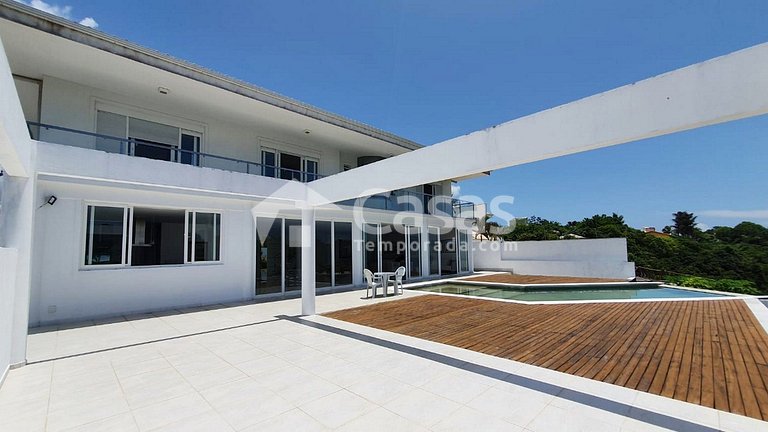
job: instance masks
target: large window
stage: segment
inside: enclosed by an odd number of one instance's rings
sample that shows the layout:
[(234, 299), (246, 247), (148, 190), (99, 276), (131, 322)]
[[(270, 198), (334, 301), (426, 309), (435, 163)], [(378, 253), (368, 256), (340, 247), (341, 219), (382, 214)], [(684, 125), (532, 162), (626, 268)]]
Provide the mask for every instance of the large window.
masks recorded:
[(142, 208), (134, 208), (132, 229), (133, 233), (132, 245), (131, 266), (138, 266), (180, 264), (184, 263), (184, 251), (185, 243), (184, 239), (185, 215), (185, 210), (173, 210)]
[(257, 263), (256, 286), (256, 294), (261, 294), (278, 293), (282, 292), (282, 219), (277, 219), (260, 217), (256, 219), (257, 229)]
[(457, 247), (456, 240), (456, 230), (453, 228), (440, 230), (440, 245), (441, 243), (440, 252), (440, 267), (441, 275), (449, 275), (458, 273)]
[(363, 241), (364, 239), (363, 249), (364, 267), (374, 273), (379, 272), (379, 248), (378, 229), (378, 225), (374, 224), (365, 224), (363, 227)]
[(334, 254), (335, 260), (334, 264), (335, 278), (335, 286), (353, 284), (352, 271), (353, 248), (352, 246), (352, 224), (348, 222), (334, 222)]
[(462, 272), (469, 272), (469, 248), (471, 247), (469, 241), (469, 236), (467, 231), (458, 231), (459, 245), (460, 268), (459, 271)]
[(429, 259), (429, 275), (440, 275), (440, 253), (439, 230), (437, 227), (428, 227), (428, 237)]
[(139, 208), (88, 205), (86, 209), (85, 252), (85, 266), (109, 265), (138, 266), (173, 265), (221, 260), (221, 217), (220, 213), (190, 211), (171, 209)]
[(397, 226), (389, 224), (385, 224), (381, 226), (381, 253), (382, 271), (389, 272), (393, 272), (400, 267), (406, 267), (406, 241), (403, 226)]
[(96, 149), (110, 152), (128, 154), (153, 159), (171, 161), (191, 165), (200, 165), (199, 155), (202, 133), (183, 129), (178, 127), (109, 112), (97, 110), (97, 133), (107, 136), (130, 139), (131, 143), (121, 142), (113, 139), (103, 138), (96, 138)]
[(407, 227), (408, 241), (409, 278), (415, 278), (421, 276), (421, 242), (420, 244), (421, 235), (418, 227), (412, 226)]
[(284, 233), (285, 239), (284, 244), (285, 266), (285, 291), (301, 290), (301, 244), (301, 220), (285, 219), (284, 224)]
[(118, 265), (125, 264), (127, 260), (125, 246), (125, 239), (127, 235), (127, 230), (129, 215), (129, 210), (123, 207), (87, 206), (86, 231), (85, 265)]
[(276, 177), (288, 180), (296, 180), (306, 182), (315, 181), (319, 176), (319, 160), (315, 158), (298, 155), (279, 151), (272, 148), (263, 147), (261, 153), (262, 175), (270, 177)]
[(328, 221), (316, 221), (315, 244), (315, 256), (316, 288), (328, 287), (332, 285), (332, 261), (333, 257), (332, 252), (332, 223)]

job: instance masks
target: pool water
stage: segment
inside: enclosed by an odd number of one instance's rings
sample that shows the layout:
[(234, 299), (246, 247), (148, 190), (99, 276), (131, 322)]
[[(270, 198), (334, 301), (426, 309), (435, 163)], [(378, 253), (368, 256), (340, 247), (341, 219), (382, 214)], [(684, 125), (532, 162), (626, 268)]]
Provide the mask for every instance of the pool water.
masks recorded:
[(723, 295), (637, 283), (629, 283), (619, 286), (568, 286), (540, 288), (535, 287), (493, 286), (484, 286), (471, 284), (447, 283), (442, 284), (413, 288), (415, 290), (439, 293), (456, 294), (478, 297), (493, 298), (526, 301), (556, 301), (589, 300), (647, 299), (704, 298), (724, 297)]

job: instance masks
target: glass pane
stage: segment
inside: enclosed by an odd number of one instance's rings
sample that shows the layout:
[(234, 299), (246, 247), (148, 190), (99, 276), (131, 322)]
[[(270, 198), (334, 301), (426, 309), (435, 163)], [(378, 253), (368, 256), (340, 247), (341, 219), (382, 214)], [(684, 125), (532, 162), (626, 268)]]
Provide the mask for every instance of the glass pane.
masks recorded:
[(214, 234), (215, 240), (215, 255), (214, 259), (218, 262), (221, 258), (221, 214), (215, 214), (215, 230)]
[(196, 153), (199, 152), (199, 147), (200, 137), (182, 133), (180, 146), (183, 151), (179, 152), (179, 161), (184, 164), (199, 166), (199, 159)]
[(456, 274), (458, 270), (456, 236), (456, 230), (452, 228), (448, 229), (443, 229), (440, 234), (441, 252), (441, 274), (444, 275)]
[(174, 146), (178, 146), (180, 129), (179, 128), (158, 123), (134, 118), (130, 118), (128, 136), (138, 139)]
[[(120, 138), (126, 138), (126, 125), (127, 119), (125, 116), (102, 111), (97, 111), (97, 133), (103, 135)], [(101, 138), (97, 138), (95, 149), (113, 153), (120, 153), (127, 154), (128, 148), (128, 144), (115, 139)]]
[(285, 219), (285, 276), (285, 291), (301, 290), (301, 220)]
[(270, 177), (275, 177), (276, 169), (276, 156), (274, 152), (270, 151), (262, 151), (262, 171), (263, 169), (262, 175)]
[(409, 227), (409, 237), (408, 241), (410, 258), (409, 261), (409, 273), (412, 278), (421, 276), (421, 256), (420, 233), (418, 227)]
[(331, 282), (332, 269), (331, 262), (332, 258), (331, 243), (331, 222), (325, 221), (316, 221), (315, 244), (315, 256), (316, 288), (331, 286)]
[(217, 247), (215, 234), (216, 228), (214, 223), (215, 213), (202, 213), (198, 212), (195, 216), (195, 221), (194, 260), (198, 262), (203, 261), (216, 261), (215, 251)]
[(398, 268), (406, 265), (406, 244), (404, 231), (404, 227), (399, 225), (384, 224), (382, 228), (381, 254), (382, 258), (382, 271), (389, 272), (393, 272)]
[(98, 265), (123, 264), (124, 226), (124, 208), (114, 207), (104, 207), (88, 206), (87, 211), (86, 246), (85, 265)]
[(280, 293), (282, 290), (282, 219), (276, 219), (259, 217), (256, 222), (257, 224), (257, 255), (258, 259), (257, 270), (256, 294)]
[(352, 224), (345, 222), (334, 222), (334, 239), (335, 269), (335, 286), (348, 285), (352, 284), (352, 260), (353, 256), (352, 241)]
[(318, 165), (317, 161), (309, 160), (305, 160), (305, 182), (309, 182), (313, 181), (317, 179)]
[(193, 262), (194, 252), (193, 231), (194, 223), (194, 219), (195, 215), (194, 212), (188, 212), (187, 215), (187, 262)]
[(281, 153), (280, 158), (280, 165), (281, 169), (280, 178), (288, 180), (301, 180), (301, 157), (294, 155), (289, 154)]
[(468, 235), (466, 231), (460, 231), (459, 233), (460, 243), (459, 247), (460, 259), (460, 271), (465, 272), (469, 271), (469, 248)]
[(132, 256), (131, 265), (136, 266), (180, 264), (184, 263), (184, 246), (185, 210), (176, 210), (141, 208), (134, 208)]
[(438, 232), (437, 228), (429, 227), (429, 267), (430, 275), (439, 275), (439, 267), (440, 245), (438, 241)]
[(375, 273), (379, 271), (378, 260), (378, 233), (377, 235), (378, 226), (374, 224), (365, 224), (363, 232), (364, 246), (363, 256), (364, 258), (364, 268), (365, 268)]
[(172, 161), (174, 157), (174, 146), (163, 144), (162, 143), (139, 139), (135, 139), (135, 136), (130, 138), (135, 140), (133, 156), (142, 157), (151, 159), (168, 161)]

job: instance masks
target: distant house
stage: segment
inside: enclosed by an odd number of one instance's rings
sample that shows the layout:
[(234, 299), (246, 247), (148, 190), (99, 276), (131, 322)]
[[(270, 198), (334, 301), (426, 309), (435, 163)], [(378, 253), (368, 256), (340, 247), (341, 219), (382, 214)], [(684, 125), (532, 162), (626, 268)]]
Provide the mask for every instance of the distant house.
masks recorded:
[(652, 227), (645, 227), (643, 228), (643, 232), (649, 235), (659, 238), (666, 238), (671, 237), (671, 234), (657, 231), (656, 228), (651, 226)]

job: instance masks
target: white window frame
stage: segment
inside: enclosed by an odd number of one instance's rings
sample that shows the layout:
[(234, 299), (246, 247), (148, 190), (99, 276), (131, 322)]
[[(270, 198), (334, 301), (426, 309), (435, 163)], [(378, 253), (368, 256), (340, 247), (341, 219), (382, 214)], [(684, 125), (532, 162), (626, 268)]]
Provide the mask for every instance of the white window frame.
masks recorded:
[[(225, 219), (222, 211), (203, 209), (184, 209), (176, 207), (145, 205), (137, 205), (141, 208), (185, 210), (184, 245), (184, 264), (172, 264), (141, 266), (132, 266), (133, 224), (136, 205), (130, 205), (119, 203), (95, 201), (84, 201), (82, 206), (81, 241), (80, 253), (78, 259), (78, 269), (87, 271), (117, 269), (140, 269), (206, 265), (213, 264), (223, 264), (225, 259), (224, 252), (222, 247), (224, 235)], [(122, 262), (118, 264), (85, 264), (85, 258), (92, 245), (92, 238), (87, 238), (88, 226), (91, 222), (88, 218), (88, 207), (110, 207), (123, 209), (123, 231)], [(219, 260), (213, 261), (188, 261), (188, 254), (189, 240), (188, 233), (190, 213), (210, 213), (219, 215), (219, 243), (215, 246), (219, 253)], [(92, 225), (90, 233), (93, 233)]]
[[(132, 234), (132, 225), (131, 223), (133, 214), (132, 207), (120, 204), (96, 202), (85, 202), (82, 208), (83, 212), (82, 222), (81, 249), (78, 260), (80, 269), (109, 269), (126, 267), (130, 261), (130, 247), (128, 247), (128, 243)], [(92, 264), (84, 262), (86, 257), (91, 258), (93, 245), (93, 216), (89, 221), (88, 212), (89, 207), (95, 208), (100, 207), (104, 207), (119, 208), (123, 209), (123, 225), (121, 253), (121, 264)], [(90, 232), (90, 236), (86, 235)]]
[[(223, 255), (221, 246), (223, 235), (222, 227), (224, 223), (224, 219), (221, 212), (202, 210), (186, 210), (185, 214), (184, 241), (184, 264), (204, 264), (219, 263), (223, 262)], [(196, 217), (198, 213), (205, 213), (214, 214), (214, 233), (217, 227), (215, 215), (218, 215), (220, 222), (218, 226), (219, 232), (219, 239), (218, 244), (214, 242), (214, 257), (218, 250), (219, 260), (209, 260), (199, 261), (195, 260), (194, 254), (189, 249), (191, 239), (193, 248), (194, 248), (196, 229)], [(191, 216), (192, 233), (189, 232), (190, 222), (190, 218)]]

